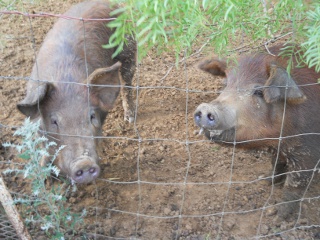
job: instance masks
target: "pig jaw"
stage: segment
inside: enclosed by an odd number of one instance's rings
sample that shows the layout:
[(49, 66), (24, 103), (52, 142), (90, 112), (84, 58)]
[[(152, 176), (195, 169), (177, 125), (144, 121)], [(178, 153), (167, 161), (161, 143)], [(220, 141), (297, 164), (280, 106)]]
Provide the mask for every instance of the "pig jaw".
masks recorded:
[(236, 134), (235, 127), (234, 127), (227, 130), (208, 130), (204, 129), (204, 135), (210, 140), (215, 142), (220, 143), (232, 144), (237, 139), (235, 138)]

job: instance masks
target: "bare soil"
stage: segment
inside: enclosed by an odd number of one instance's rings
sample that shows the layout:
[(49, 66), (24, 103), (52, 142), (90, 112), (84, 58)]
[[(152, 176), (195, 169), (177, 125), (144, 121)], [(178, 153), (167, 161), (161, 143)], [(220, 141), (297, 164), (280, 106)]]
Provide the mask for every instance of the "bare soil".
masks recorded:
[[(104, 140), (102, 145), (103, 153), (101, 157), (101, 174), (96, 183), (78, 186), (78, 190), (68, 196), (68, 205), (76, 212), (81, 212), (84, 207), (88, 213), (83, 224), (77, 226), (75, 235), (66, 234), (67, 239), (243, 239), (257, 238), (278, 239), (320, 239), (319, 224), (319, 200), (315, 199), (301, 201), (302, 214), (287, 221), (280, 221), (276, 216), (276, 211), (273, 205), (279, 202), (282, 190), (281, 186), (272, 187), (269, 182), (260, 179), (270, 175), (271, 167), (270, 159), (272, 155), (265, 149), (247, 151), (219, 145), (206, 140), (204, 136), (198, 135), (198, 130), (193, 121), (193, 112), (200, 103), (213, 101), (222, 85), (222, 79), (216, 78), (200, 71), (196, 66), (200, 59), (210, 54), (206, 52), (190, 57), (177, 68), (170, 69), (175, 63), (174, 52), (167, 52), (158, 56), (152, 50), (138, 66), (135, 78), (135, 98), (137, 105), (136, 121), (132, 124), (123, 121), (123, 111), (119, 97), (115, 107), (109, 114), (103, 129)], [(35, 55), (45, 35), (55, 21), (54, 17), (39, 17), (31, 18), (15, 15), (0, 15), (0, 82), (0, 143), (17, 141), (12, 135), (16, 127), (23, 122), (24, 116), (17, 111), (16, 104), (24, 97), (26, 83), (33, 64)], [(64, 13), (75, 1), (50, 1), (24, 5), (25, 12), (34, 13), (44, 12), (53, 13)], [(5, 179), (12, 193), (30, 194), (27, 182), (21, 177), (7, 175)], [(0, 146), (0, 168), (5, 169), (20, 161), (15, 153)], [(45, 234), (38, 228), (29, 227), (35, 239), (46, 239)], [(315, 186), (308, 191), (308, 196), (318, 196), (319, 187)]]

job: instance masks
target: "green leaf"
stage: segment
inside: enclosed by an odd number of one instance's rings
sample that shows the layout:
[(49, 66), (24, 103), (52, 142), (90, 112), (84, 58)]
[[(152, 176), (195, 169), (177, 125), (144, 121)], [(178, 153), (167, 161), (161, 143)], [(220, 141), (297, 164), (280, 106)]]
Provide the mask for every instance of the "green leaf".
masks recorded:
[(227, 10), (224, 17), (224, 21), (227, 21), (228, 16), (231, 10), (233, 9), (234, 5), (232, 2), (231, 4)]
[(112, 11), (110, 14), (112, 16), (120, 14), (126, 12), (127, 9), (124, 7), (120, 8), (118, 8)]
[(208, 8), (207, 7), (208, 1), (207, 0), (203, 0), (202, 3), (203, 10), (204, 9)]
[(137, 34), (137, 38), (140, 39), (144, 34), (152, 29), (154, 24), (155, 24), (155, 18), (154, 18), (150, 20), (150, 23), (139, 32)]
[(145, 21), (148, 17), (148, 15), (145, 15), (141, 16), (141, 18), (137, 21), (136, 25), (137, 27), (141, 25), (141, 24), (145, 22)]
[(122, 25), (122, 21), (121, 21), (117, 19), (112, 21), (108, 23), (107, 22), (107, 26), (110, 28), (120, 28)]
[(124, 42), (121, 42), (114, 53), (113, 52), (112, 58), (116, 57), (123, 49)]
[(23, 153), (18, 155), (18, 157), (25, 160), (29, 160), (30, 159), (30, 155), (28, 151), (27, 151)]

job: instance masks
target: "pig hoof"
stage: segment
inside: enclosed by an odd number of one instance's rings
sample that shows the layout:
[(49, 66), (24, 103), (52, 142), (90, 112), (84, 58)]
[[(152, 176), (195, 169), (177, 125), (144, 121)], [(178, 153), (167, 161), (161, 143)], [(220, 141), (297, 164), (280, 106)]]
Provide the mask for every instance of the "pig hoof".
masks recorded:
[(288, 220), (291, 216), (296, 214), (299, 208), (299, 202), (289, 202), (291, 203), (286, 203), (282, 204), (279, 206), (277, 208), (278, 217), (283, 220)]

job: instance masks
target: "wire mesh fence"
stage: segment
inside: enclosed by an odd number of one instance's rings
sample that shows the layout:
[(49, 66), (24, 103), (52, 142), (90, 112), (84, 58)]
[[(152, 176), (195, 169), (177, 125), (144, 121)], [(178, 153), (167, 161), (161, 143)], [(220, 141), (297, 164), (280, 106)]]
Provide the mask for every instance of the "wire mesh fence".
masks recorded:
[[(91, 239), (227, 239), (232, 238), (245, 239), (310, 239), (319, 237), (319, 195), (317, 186), (308, 187), (301, 198), (297, 199), (298, 215), (287, 221), (277, 219), (276, 207), (282, 204), (282, 187), (270, 185), (270, 179), (274, 182), (270, 160), (273, 155), (268, 152), (266, 148), (250, 151), (236, 148), (237, 144), (280, 139), (256, 139), (231, 142), (231, 147), (213, 143), (198, 135), (198, 130), (193, 121), (193, 114), (197, 106), (203, 102), (210, 102), (220, 94), (223, 80), (200, 72), (196, 66), (200, 59), (210, 54), (203, 51), (204, 44), (194, 48), (194, 54), (188, 57), (181, 53), (180, 68), (174, 68), (175, 58), (170, 52), (157, 56), (153, 51), (137, 67), (132, 90), (134, 95), (135, 109), (135, 121), (131, 124), (124, 122), (120, 96), (113, 109), (109, 113), (103, 128), (102, 140), (100, 158), (101, 173), (95, 183), (78, 186), (78, 190), (68, 195), (68, 203), (73, 211), (81, 212), (84, 208), (88, 211), (84, 223), (76, 229), (76, 233), (66, 234), (67, 238), (73, 234)], [(25, 85), (30, 80), (29, 76), (35, 56), (46, 33), (58, 17), (72, 20), (67, 16), (42, 13), (2, 12), (0, 22), (5, 25), (2, 30), (3, 49), (1, 81), (1, 131), (3, 141), (16, 141), (12, 136), (13, 129), (21, 124), (24, 118), (14, 107), (25, 96)], [(11, 176), (6, 179), (13, 191), (28, 195), (28, 188), (24, 180)], [(19, 166), (21, 164), (15, 154), (2, 148), (0, 161), (4, 170), (9, 164)], [(67, 9), (68, 4), (62, 5), (51, 3), (50, 12), (62, 12), (61, 7)], [(4, 219), (3, 230), (5, 237), (11, 237), (7, 223)], [(69, 137), (89, 139), (93, 136), (80, 136), (76, 131)], [(82, 124), (75, 121), (73, 128), (83, 128)], [(280, 136), (281, 139), (298, 137), (298, 135)], [(318, 171), (317, 164), (310, 169), (314, 172)], [(310, 88), (319, 86), (315, 82)], [(302, 133), (306, 135), (320, 133)], [(81, 24), (86, 20), (80, 19)], [(85, 107), (80, 105), (79, 110)]]
[(14, 228), (11, 224), (9, 220), (8, 220), (4, 211), (2, 207), (2, 205), (0, 205), (0, 238), (2, 239), (6, 239), (10, 240), (17, 239), (18, 237)]

